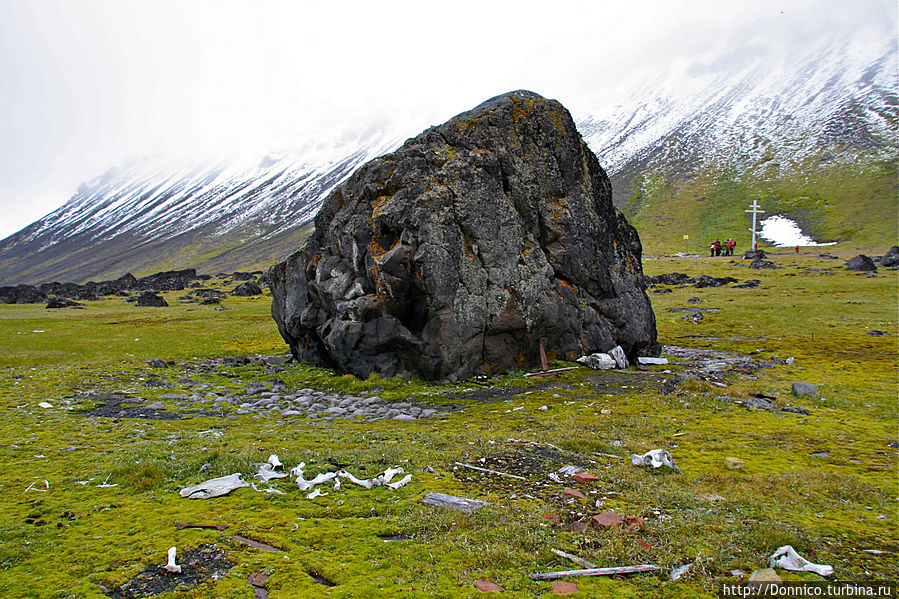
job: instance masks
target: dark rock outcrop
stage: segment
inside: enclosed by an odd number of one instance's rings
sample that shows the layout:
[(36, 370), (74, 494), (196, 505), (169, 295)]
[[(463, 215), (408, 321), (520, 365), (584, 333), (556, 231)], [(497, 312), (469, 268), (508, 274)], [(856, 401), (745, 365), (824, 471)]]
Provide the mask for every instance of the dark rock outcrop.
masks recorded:
[(260, 295), (264, 292), (262, 290), (254, 281), (247, 281), (235, 287), (230, 293), (233, 296), (241, 296), (246, 297)]
[(67, 298), (55, 297), (49, 300), (46, 306), (47, 309), (76, 308), (83, 308), (82, 304)]
[(16, 286), (6, 286), (0, 287), (0, 304), (21, 304), (42, 303), (47, 301), (47, 294), (32, 285), (23, 284)]
[(899, 266), (899, 246), (893, 246), (880, 258), (880, 265), (884, 267), (888, 267)]
[(762, 250), (755, 250), (751, 249), (746, 251), (743, 255), (743, 259), (748, 259), (752, 260), (763, 259), (767, 258), (767, 254)]
[(858, 271), (876, 271), (877, 268), (873, 261), (868, 256), (861, 254), (845, 262), (845, 266), (847, 270)]
[(758, 258), (753, 260), (749, 267), (751, 269), (775, 269), (778, 267), (774, 262)]
[(667, 285), (679, 285), (695, 283), (695, 279), (683, 273), (672, 272), (674, 273), (659, 274), (648, 278), (651, 285), (657, 285), (662, 284)]
[(522, 90), (500, 96), (407, 141), (399, 150), (367, 163), (329, 196), (315, 219), (315, 231), (303, 249), (271, 269), (267, 277), (273, 295), (272, 314), (296, 359), (329, 365), (356, 375), (416, 373), (429, 380), (456, 380), (477, 373), (538, 365), (540, 339), (551, 357), (572, 358), (621, 346), (630, 358), (657, 353), (655, 318), (642, 284), (641, 245), (636, 232), (612, 205), (610, 182), (561, 103)]
[(137, 306), (144, 307), (166, 307), (169, 305), (164, 298), (155, 294), (151, 291), (147, 291), (142, 293), (137, 300)]
[(736, 283), (739, 281), (732, 277), (714, 277), (707, 275), (700, 275), (697, 279), (694, 287), (699, 288), (717, 287), (732, 283)]

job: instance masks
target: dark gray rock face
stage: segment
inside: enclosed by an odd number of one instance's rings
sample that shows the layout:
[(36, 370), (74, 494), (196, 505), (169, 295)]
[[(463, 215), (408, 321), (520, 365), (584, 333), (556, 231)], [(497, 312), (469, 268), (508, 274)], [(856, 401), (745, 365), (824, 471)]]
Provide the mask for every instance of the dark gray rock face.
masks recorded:
[(866, 255), (861, 254), (845, 262), (845, 266), (847, 270), (858, 271), (876, 271), (876, 266), (872, 260)]
[(367, 163), (329, 196), (315, 219), (315, 231), (303, 249), (271, 269), (267, 277), (273, 295), (272, 314), (297, 359), (329, 365), (358, 376), (416, 373), (429, 380), (455, 380), (479, 373), (538, 365), (541, 338), (550, 357), (573, 358), (621, 346), (630, 358), (658, 353), (655, 318), (642, 284), (641, 245), (636, 232), (612, 205), (609, 179), (580, 137), (567, 110), (557, 102), (523, 90), (500, 96), (407, 141), (399, 150)]

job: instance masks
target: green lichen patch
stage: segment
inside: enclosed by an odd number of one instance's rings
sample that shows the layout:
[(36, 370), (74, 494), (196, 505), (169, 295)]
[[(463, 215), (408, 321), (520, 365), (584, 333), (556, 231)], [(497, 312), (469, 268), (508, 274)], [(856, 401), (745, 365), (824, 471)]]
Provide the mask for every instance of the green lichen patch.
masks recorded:
[[(528, 573), (577, 567), (550, 551), (557, 548), (603, 566), (657, 564), (659, 573), (576, 580), (583, 596), (650, 597), (713, 597), (719, 581), (766, 566), (769, 554), (788, 543), (809, 560), (834, 566), (837, 579), (891, 579), (899, 566), (897, 486), (897, 327), (895, 271), (881, 269), (874, 277), (858, 276), (811, 251), (773, 254), (776, 270), (752, 272), (735, 259), (662, 258), (645, 262), (647, 274), (678, 272), (762, 279), (757, 289), (673, 287), (671, 293), (652, 295), (661, 341), (669, 346), (669, 365), (605, 372), (578, 369), (547, 378), (530, 378), (519, 372), (439, 386), (404, 378), (360, 380), (304, 364), (269, 365), (255, 358), (285, 352), (263, 300), (227, 298), (228, 311), (214, 312), (189, 303), (146, 312), (106, 299), (69, 316), (20, 306), (0, 306), (0, 337), (7, 349), (0, 375), (0, 455), (5, 467), (0, 486), (0, 592), (17, 597), (104, 597), (104, 590), (132, 588), (144, 571), (161, 568), (172, 545), (183, 555), (196, 548), (213, 546), (234, 566), (192, 588), (174, 586), (164, 597), (251, 597), (248, 574), (263, 571), (271, 596), (348, 597), (373, 596), (476, 597), (475, 580), (493, 580), (514, 597), (549, 596), (550, 584), (533, 582)], [(212, 392), (242, 398), (248, 384), (279, 379), (286, 388), (439, 406), (441, 415), (412, 421), (309, 418), (272, 412), (238, 414), (235, 404), (213, 408)], [(322, 485), (323, 495), (310, 500), (290, 476), (203, 501), (183, 499), (179, 489), (239, 471), (248, 482), (273, 452), (289, 469), (304, 461), (305, 477), (343, 469), (364, 480), (400, 466), (413, 480), (399, 489)], [(161, 419), (90, 415), (102, 394), (116, 394), (185, 418)], [(433, 491), (490, 502), (482, 511), (467, 514), (421, 505), (421, 498)], [(566, 526), (605, 511), (636, 518), (630, 527), (572, 532)], [(667, 448), (682, 473), (632, 466), (629, 455)], [(694, 324), (668, 309), (691, 306), (720, 309)], [(777, 411), (751, 410), (739, 404), (755, 393), (773, 397)], [(557, 473), (566, 464), (593, 473), (599, 480), (580, 484)], [(733, 356), (735, 362), (704, 370), (715, 358), (685, 358), (691, 351)], [(794, 380), (815, 384), (816, 395), (795, 397), (789, 391)], [(676, 583), (668, 578), (668, 570), (691, 561), (695, 565)], [(235, 535), (284, 549), (276, 553), (244, 545)], [(815, 579), (815, 575), (779, 572), (785, 580)], [(175, 361), (165, 369), (148, 366), (152, 357)], [(743, 459), (743, 470), (728, 470), (727, 457)], [(781, 407), (802, 407), (808, 414), (779, 411)], [(889, 337), (867, 336), (870, 329), (888, 331)], [(249, 355), (254, 359), (229, 363), (224, 358)], [(177, 528), (197, 523), (225, 528)], [(586, 500), (562, 492), (577, 488)]]

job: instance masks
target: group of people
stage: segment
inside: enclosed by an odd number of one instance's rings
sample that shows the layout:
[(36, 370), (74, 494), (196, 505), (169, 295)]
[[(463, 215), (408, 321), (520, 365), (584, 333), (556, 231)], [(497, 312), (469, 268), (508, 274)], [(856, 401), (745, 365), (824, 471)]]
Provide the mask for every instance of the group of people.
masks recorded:
[(716, 239), (710, 246), (710, 257), (725, 255), (726, 256), (733, 256), (733, 252), (737, 242), (732, 238), (728, 238), (723, 244), (720, 239)]

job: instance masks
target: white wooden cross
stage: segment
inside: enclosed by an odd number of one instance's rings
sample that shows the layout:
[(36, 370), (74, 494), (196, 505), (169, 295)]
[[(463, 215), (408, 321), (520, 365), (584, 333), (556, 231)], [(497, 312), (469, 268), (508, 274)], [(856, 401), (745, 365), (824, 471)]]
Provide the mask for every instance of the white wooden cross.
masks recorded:
[(752, 243), (750, 249), (756, 249), (756, 227), (757, 215), (766, 212), (760, 209), (760, 207), (757, 202), (757, 200), (753, 200), (750, 210), (745, 210), (743, 212), (752, 213), (753, 217), (753, 221), (751, 230), (752, 232)]

